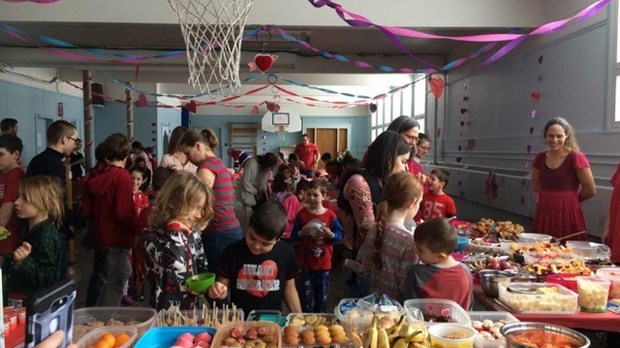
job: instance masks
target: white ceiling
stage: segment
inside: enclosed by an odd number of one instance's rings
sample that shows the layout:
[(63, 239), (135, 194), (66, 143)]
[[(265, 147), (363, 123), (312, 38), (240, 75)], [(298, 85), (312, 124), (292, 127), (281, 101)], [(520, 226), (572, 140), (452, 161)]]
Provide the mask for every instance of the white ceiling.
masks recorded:
[[(179, 26), (167, 0), (61, 0), (55, 3), (46, 5), (0, 1), (0, 20), (25, 32), (63, 40), (79, 47), (103, 49), (122, 53), (149, 54), (185, 48)], [(443, 35), (464, 35), (493, 32), (507, 32), (513, 29), (526, 30), (586, 6), (593, 1), (579, 0), (561, 0), (390, 0), (379, 2), (372, 0), (338, 0), (343, 7), (382, 24), (407, 27)], [(325, 51), (342, 54), (350, 60), (360, 60), (375, 65), (385, 65), (397, 68), (422, 68), (417, 62), (401, 52), (377, 29), (351, 27), (337, 17), (336, 13), (327, 7), (316, 9), (306, 0), (256, 0), (249, 16), (246, 30), (265, 24), (275, 24), (290, 33), (306, 39), (311, 45)], [(265, 35), (244, 42), (240, 71), (243, 79), (251, 74), (246, 66), (256, 53), (267, 52), (280, 55), (271, 71), (308, 84), (343, 86), (365, 85), (377, 87), (379, 83), (394, 86), (403, 81), (412, 81), (413, 76), (386, 76), (373, 69), (360, 69), (350, 64), (326, 59), (296, 44), (289, 43), (273, 32), (270, 39)], [(33, 67), (56, 68), (59, 79), (80, 81), (82, 69), (94, 70), (95, 80), (106, 82), (113, 76), (126, 81), (133, 81), (136, 69), (134, 64), (119, 65), (107, 62), (83, 63), (50, 54), (40, 49), (41, 42), (25, 43), (0, 32), (0, 61), (12, 67)], [(139, 81), (145, 83), (157, 83), (166, 92), (187, 93), (192, 91), (187, 85), (187, 65), (185, 59), (162, 59), (140, 62)], [(401, 39), (402, 44), (415, 55), (442, 65), (454, 58), (477, 50), (482, 44), (466, 44), (444, 40)], [(250, 83), (263, 84), (265, 80)]]

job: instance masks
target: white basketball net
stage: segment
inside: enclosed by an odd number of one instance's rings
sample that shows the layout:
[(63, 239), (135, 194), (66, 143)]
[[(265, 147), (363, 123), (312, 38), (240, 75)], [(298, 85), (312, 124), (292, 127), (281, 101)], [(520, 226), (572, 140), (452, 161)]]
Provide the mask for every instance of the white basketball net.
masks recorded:
[[(180, 23), (182, 32), (187, 49), (186, 50), (190, 75), (188, 81), (194, 88), (198, 87), (201, 93), (206, 93), (213, 97), (218, 94), (225, 95), (236, 94), (241, 86), (239, 74), (241, 51), (241, 46), (245, 23), (254, 0), (168, 0)], [(209, 84), (216, 85), (220, 87), (209, 91)]]

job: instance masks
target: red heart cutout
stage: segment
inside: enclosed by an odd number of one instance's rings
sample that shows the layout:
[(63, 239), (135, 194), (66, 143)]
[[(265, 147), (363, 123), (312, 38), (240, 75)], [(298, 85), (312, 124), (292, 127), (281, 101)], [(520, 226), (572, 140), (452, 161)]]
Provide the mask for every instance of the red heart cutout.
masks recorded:
[(259, 114), (259, 110), (258, 106), (253, 106), (251, 110), (251, 114), (255, 115)]
[(272, 65), (274, 61), (274, 58), (269, 54), (257, 54), (254, 59), (255, 61), (256, 67), (262, 72), (266, 72)]
[(459, 164), (462, 160), (462, 157), (457, 157), (456, 160)]
[(141, 93), (139, 96), (137, 101), (135, 101), (134, 105), (137, 107), (144, 107), (148, 105), (147, 99), (145, 95)]
[(275, 262), (271, 259), (263, 261), (260, 265), (246, 264), (238, 271), (237, 289), (246, 291), (248, 293), (256, 297), (262, 298), (268, 295), (272, 291), (278, 291), (281, 287), (279, 281), (277, 280), (278, 268)]
[(442, 94), (445, 86), (445, 84), (443, 80), (439, 78), (433, 78), (429, 79), (429, 84), (432, 92), (435, 97), (435, 98), (439, 98)]
[(474, 148), (475, 144), (475, 140), (473, 139), (468, 139), (467, 142), (467, 149), (468, 151), (472, 151)]
[(197, 111), (197, 105), (195, 101), (193, 100), (191, 100), (186, 106), (190, 112), (194, 113), (194, 115)]

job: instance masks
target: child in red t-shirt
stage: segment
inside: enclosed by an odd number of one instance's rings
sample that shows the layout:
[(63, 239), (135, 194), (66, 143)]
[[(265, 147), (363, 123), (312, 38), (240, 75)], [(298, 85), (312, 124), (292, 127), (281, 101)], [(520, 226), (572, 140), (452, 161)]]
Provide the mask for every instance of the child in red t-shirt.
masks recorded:
[(457, 233), (451, 222), (444, 218), (434, 218), (423, 223), (416, 227), (414, 234), (415, 247), (421, 264), (411, 266), (406, 270), (407, 274), (404, 298), (420, 298), (445, 299), (454, 301), (467, 311), (471, 309), (473, 302), (473, 285), (472, 276), (467, 266), (455, 260), (451, 255), (457, 245)]
[(444, 187), (448, 184), (449, 178), (449, 173), (441, 169), (436, 169), (431, 171), (428, 181), (428, 186), (429, 192), (424, 194), (419, 213), (416, 217), (416, 221), (423, 220), (429, 220), (433, 218), (442, 217), (450, 219), (456, 218), (456, 208), (453, 199), (443, 191)]
[(307, 206), (300, 211), (293, 227), (292, 239), (300, 242), (297, 249), (297, 255), (299, 263), (302, 268), (302, 273), (298, 278), (297, 285), (303, 312), (325, 313), (327, 309), (329, 282), (329, 272), (332, 266), (333, 243), (341, 240), (343, 235), (342, 226), (335, 213), (322, 205), (326, 192), (326, 187), (319, 181), (308, 182), (306, 190), (306, 202)]
[[(21, 240), (21, 228), (15, 210), (15, 202), (19, 197), (18, 189), (20, 181), (25, 175), (19, 164), (20, 155), (23, 149), (23, 143), (17, 136), (10, 134), (5, 134), (0, 136), (0, 226), (5, 228), (4, 234), (9, 234), (2, 240), (0, 240), (0, 256), (7, 256), (12, 254)], [(0, 236), (4, 233), (0, 231)]]

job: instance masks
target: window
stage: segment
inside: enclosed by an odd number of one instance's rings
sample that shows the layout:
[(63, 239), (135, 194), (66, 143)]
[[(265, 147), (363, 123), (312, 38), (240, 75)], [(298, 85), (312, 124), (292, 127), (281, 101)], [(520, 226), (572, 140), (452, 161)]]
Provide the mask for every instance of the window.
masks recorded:
[(416, 82), (400, 91), (392, 94), (381, 100), (377, 101), (377, 111), (371, 114), (371, 141), (375, 140), (377, 136), (387, 129), (392, 120), (402, 115), (410, 115), (416, 119), (421, 125), (421, 131), (424, 131), (425, 120), (426, 96), (426, 77), (416, 77)]

